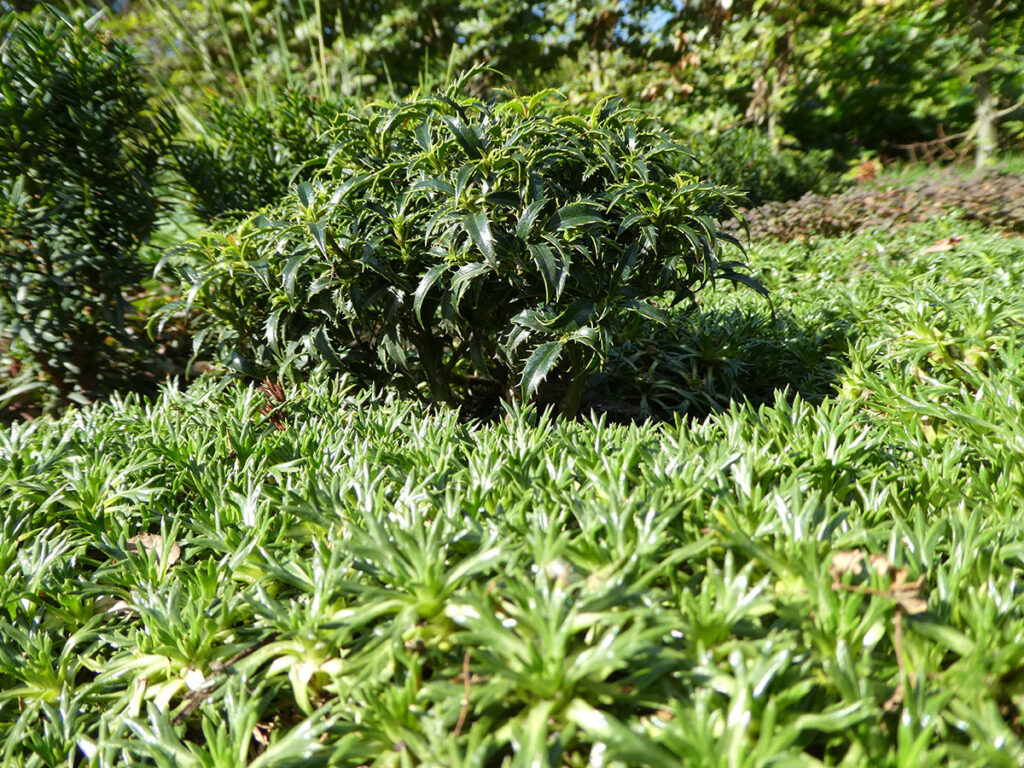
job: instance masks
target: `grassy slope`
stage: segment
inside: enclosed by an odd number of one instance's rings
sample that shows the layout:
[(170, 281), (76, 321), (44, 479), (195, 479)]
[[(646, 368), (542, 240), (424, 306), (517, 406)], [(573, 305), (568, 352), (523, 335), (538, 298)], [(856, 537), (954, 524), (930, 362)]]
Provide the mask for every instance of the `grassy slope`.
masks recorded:
[[(259, 411), (263, 396), (238, 385), (199, 384), (187, 394), (171, 391), (152, 407), (121, 403), (71, 414), (55, 424), (21, 425), (0, 436), (0, 756), (10, 765), (44, 764), (91, 754), (96, 764), (277, 765), (313, 755), (340, 765), (654, 765), (1019, 765), (1024, 759), (1021, 722), (1024, 615), (1018, 569), (1024, 565), (1023, 240), (998, 238), (949, 220), (894, 235), (753, 248), (754, 264), (805, 339), (838, 319), (849, 341), (834, 396), (815, 406), (799, 398), (754, 407), (740, 404), (703, 421), (633, 427), (548, 422), (522, 412), (482, 427), (317, 381), (289, 393), (287, 429), (278, 432)], [(893, 573), (846, 573), (839, 589), (829, 572), (834, 551), (859, 549), (882, 554), (921, 583), (928, 611), (907, 617), (891, 594)], [(707, 301), (724, 312), (766, 314), (754, 296), (724, 289)], [(162, 550), (128, 545), (139, 532), (162, 533)], [(922, 251), (953, 233), (964, 237), (951, 251)], [(807, 375), (838, 367), (811, 355)]]

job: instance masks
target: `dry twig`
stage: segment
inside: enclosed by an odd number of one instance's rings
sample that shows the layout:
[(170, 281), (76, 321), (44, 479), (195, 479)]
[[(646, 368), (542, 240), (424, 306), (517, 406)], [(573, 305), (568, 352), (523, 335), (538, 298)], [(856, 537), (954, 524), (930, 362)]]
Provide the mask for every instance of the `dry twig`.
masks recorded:
[(471, 684), (470, 667), (471, 655), (469, 650), (467, 650), (464, 657), (462, 669), (462, 677), (464, 684), (464, 696), (458, 720), (453, 733), (453, 738), (458, 738), (465, 723), (469, 710), (471, 690)]

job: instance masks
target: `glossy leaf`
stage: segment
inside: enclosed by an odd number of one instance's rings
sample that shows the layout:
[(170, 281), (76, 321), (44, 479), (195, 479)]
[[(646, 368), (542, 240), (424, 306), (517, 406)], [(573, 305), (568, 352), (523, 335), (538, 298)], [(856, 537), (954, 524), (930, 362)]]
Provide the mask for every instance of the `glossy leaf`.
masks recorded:
[(563, 351), (564, 345), (561, 341), (553, 341), (542, 344), (535, 349), (527, 360), (523, 370), (520, 387), (524, 400), (528, 400), (533, 396), (537, 389), (555, 367)]
[(430, 290), (437, 282), (449, 269), (448, 263), (441, 263), (430, 268), (422, 277), (414, 295), (413, 309), (417, 320), (423, 327), (422, 310), (422, 306), (425, 299)]
[(495, 257), (495, 247), (494, 240), (486, 213), (482, 210), (463, 216), (463, 225), (473, 242), (492, 266), (496, 266)]

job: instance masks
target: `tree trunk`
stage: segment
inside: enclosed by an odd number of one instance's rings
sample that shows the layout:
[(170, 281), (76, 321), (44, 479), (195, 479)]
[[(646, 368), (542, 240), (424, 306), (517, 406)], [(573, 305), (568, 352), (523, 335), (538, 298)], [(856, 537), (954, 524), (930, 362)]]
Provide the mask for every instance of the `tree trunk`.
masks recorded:
[(977, 76), (973, 85), (975, 100), (975, 121), (971, 131), (975, 141), (975, 167), (979, 169), (993, 163), (998, 149), (997, 106), (997, 97), (993, 90), (992, 70), (988, 67), (991, 63), (992, 51), (989, 40), (991, 16), (994, 8), (994, 0), (968, 0), (967, 8), (971, 24), (971, 36), (979, 53), (976, 63), (981, 70)]
[(995, 162), (998, 145), (998, 135), (996, 107), (996, 97), (991, 88), (991, 75), (987, 72), (980, 75), (975, 87), (976, 99), (974, 132), (975, 136), (975, 166), (978, 170)]

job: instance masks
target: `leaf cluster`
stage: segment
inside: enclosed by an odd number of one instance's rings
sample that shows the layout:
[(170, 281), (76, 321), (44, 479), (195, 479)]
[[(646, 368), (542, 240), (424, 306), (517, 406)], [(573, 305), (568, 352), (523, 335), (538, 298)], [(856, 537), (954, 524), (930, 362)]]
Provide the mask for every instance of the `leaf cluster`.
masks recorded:
[(328, 136), (335, 146), (316, 182), (300, 184), (280, 205), (242, 222), (231, 232), (211, 232), (187, 250), (182, 275), (187, 303), (204, 313), (208, 326), (254, 369), (300, 368), (324, 361), (426, 396), (434, 403), (459, 404), (475, 398), (474, 390), (533, 398), (545, 383), (566, 413), (574, 412), (589, 374), (599, 369), (613, 346), (624, 342), (630, 315), (666, 322), (662, 307), (688, 299), (719, 276), (761, 287), (719, 256), (723, 242), (736, 240), (719, 232), (716, 221), (731, 215), (739, 193), (700, 181), (681, 168), (689, 154), (652, 123), (612, 99), (583, 112), (562, 108), (552, 93), (525, 98), (512, 94), (487, 103), (461, 96), (455, 86), (446, 93), (344, 113)]

